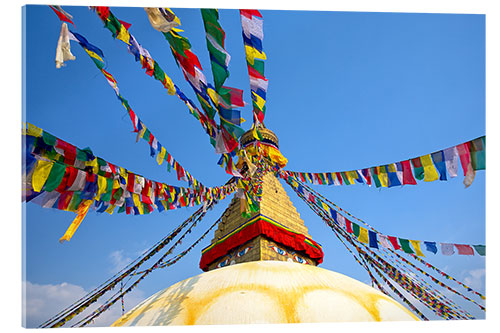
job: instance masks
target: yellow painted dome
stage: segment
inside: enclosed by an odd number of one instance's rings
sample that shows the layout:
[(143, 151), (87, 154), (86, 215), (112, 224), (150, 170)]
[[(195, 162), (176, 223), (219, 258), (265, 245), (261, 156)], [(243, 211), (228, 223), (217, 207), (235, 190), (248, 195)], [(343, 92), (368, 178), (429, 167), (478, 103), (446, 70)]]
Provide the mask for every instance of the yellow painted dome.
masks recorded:
[(341, 274), (314, 266), (280, 261), (254, 261), (225, 267), (200, 274), (177, 283), (153, 295), (122, 316), (111, 326), (139, 326), (233, 324), (337, 322), (352, 321), (390, 321), (417, 320), (419, 319), (397, 302), (372, 287)]

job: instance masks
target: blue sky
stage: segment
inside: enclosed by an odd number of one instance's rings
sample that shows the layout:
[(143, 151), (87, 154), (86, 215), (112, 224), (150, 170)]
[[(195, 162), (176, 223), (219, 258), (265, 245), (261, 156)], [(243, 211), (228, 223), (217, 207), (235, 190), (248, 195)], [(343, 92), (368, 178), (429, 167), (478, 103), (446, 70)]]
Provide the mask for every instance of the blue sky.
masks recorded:
[[(265, 124), (279, 136), (281, 152), (289, 159), (287, 170), (318, 172), (358, 169), (408, 159), (461, 143), (485, 134), (485, 15), (277, 11), (264, 10), (264, 50), (267, 56), (265, 73), (269, 83)], [(26, 9), (26, 86), (25, 113), (27, 121), (81, 148), (90, 147), (96, 155), (146, 177), (172, 184), (181, 184), (149, 155), (149, 147), (143, 142), (136, 143), (130, 122), (114, 93), (90, 59), (77, 44), (71, 46), (77, 59), (56, 70), (54, 60), (61, 22), (47, 6), (33, 6)], [(41, 208), (33, 203), (25, 207), (26, 235), (26, 281), (31, 299), (46, 302), (52, 289), (77, 295), (95, 287), (170, 231), (193, 212), (192, 208), (141, 216), (89, 213), (71, 241), (61, 246), (58, 241), (74, 217), (73, 213)], [(485, 172), (478, 172), (472, 186), (464, 190), (462, 175), (450, 180), (381, 190), (360, 185), (314, 188), (341, 207), (367, 222), (383, 233), (412, 239), (471, 244), (485, 244)], [(115, 77), (123, 97), (173, 156), (198, 179), (208, 186), (222, 185), (229, 177), (216, 163), (218, 159), (201, 127), (178, 98), (169, 96), (160, 84), (146, 75), (122, 42), (113, 39), (96, 14), (83, 7), (65, 6), (66, 10), (72, 14), (79, 33), (104, 52), (107, 70)], [(118, 19), (132, 23), (130, 31), (188, 97), (195, 99), (174, 60), (162, 35), (151, 27), (143, 9), (111, 7)], [(317, 216), (283, 183), (314, 240), (322, 244), (325, 255), (323, 267), (368, 283), (369, 278)], [(202, 272), (198, 267), (201, 249), (211, 240), (212, 232), (204, 242), (175, 266), (151, 274), (125, 302), (125, 309), (171, 284)], [(238, 11), (220, 10), (220, 22), (226, 33), (226, 48), (232, 57), (227, 85), (243, 89), (245, 101), (250, 104), (249, 87)], [(484, 293), (485, 260), (481, 257), (429, 255), (429, 262)], [(208, 79), (212, 77), (199, 9), (174, 9)], [(182, 249), (195, 241), (229, 204), (229, 197), (208, 214), (201, 225), (183, 243)], [(54, 313), (37, 313), (34, 308), (27, 324), (34, 326), (59, 310), (54, 308)], [(241, 109), (247, 130), (251, 119), (250, 106)], [(466, 305), (473, 314), (481, 316), (474, 306)]]

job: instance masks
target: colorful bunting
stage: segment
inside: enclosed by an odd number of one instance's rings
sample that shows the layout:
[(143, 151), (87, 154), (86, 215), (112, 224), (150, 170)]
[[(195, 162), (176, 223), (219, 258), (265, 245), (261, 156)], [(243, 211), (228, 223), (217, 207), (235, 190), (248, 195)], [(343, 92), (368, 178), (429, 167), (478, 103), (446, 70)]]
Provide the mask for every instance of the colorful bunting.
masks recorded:
[[(458, 160), (460, 159), (465, 178), (464, 183), (467, 188), (472, 183), (476, 170), (485, 170), (485, 136), (483, 136), (459, 145), (422, 156), (399, 162), (357, 170), (325, 173), (309, 173), (284, 170), (285, 174), (303, 182), (308, 182), (315, 185), (351, 185), (357, 183), (362, 183), (370, 186), (374, 184), (376, 188), (385, 187), (391, 187), (405, 185), (417, 185), (416, 179), (423, 180), (427, 182), (434, 181), (438, 179), (443, 181), (457, 176)], [(321, 177), (328, 181), (318, 181)]]

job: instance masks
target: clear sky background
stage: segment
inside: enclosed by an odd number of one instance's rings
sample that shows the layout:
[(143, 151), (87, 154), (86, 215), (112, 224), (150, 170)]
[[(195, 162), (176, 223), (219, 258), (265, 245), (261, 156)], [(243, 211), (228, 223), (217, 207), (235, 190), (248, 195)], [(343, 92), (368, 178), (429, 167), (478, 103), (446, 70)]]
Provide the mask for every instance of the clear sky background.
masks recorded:
[[(263, 10), (264, 28), (265, 74), (269, 81), (265, 124), (279, 136), (281, 153), (289, 159), (287, 170), (314, 172), (343, 171), (385, 164), (423, 155), (485, 135), (485, 15), (291, 11)], [(61, 22), (48, 6), (29, 6), (25, 12), (25, 120), (80, 148), (90, 147), (96, 156), (151, 179), (184, 186), (149, 154), (149, 146), (143, 141), (136, 143), (129, 118), (107, 82), (81, 47), (72, 41), (72, 51), (77, 59), (56, 70), (54, 59)], [(74, 218), (74, 213), (48, 209), (29, 203), (24, 206), (26, 229), (25, 244), (28, 327), (36, 326), (104, 281), (173, 229), (197, 209), (187, 208), (140, 216), (89, 212), (70, 242), (62, 245), (58, 241)], [(364, 220), (383, 233), (410, 239), (466, 244), (485, 244), (485, 172), (480, 170), (470, 188), (464, 189), (463, 175), (445, 182), (420, 183), (416, 186), (377, 189), (362, 185), (332, 187), (316, 186), (316, 190), (352, 214)], [(63, 6), (73, 17), (77, 28), (68, 26), (104, 52), (107, 71), (115, 77), (123, 97), (168, 151), (195, 177), (208, 186), (223, 185), (229, 177), (217, 164), (218, 158), (201, 126), (177, 97), (169, 96), (160, 83), (147, 76), (121, 41), (114, 40), (97, 15), (84, 7)], [(325, 257), (320, 267), (338, 272), (368, 284), (369, 277), (316, 215), (282, 182), (313, 238), (323, 246)], [(110, 7), (117, 18), (132, 24), (130, 31), (188, 97), (195, 100), (193, 93), (176, 65), (164, 36), (152, 28), (143, 9)], [(245, 90), (244, 100), (250, 105), (242, 109), (245, 130), (249, 128), (251, 120), (251, 100), (238, 10), (220, 10), (220, 22), (226, 33), (226, 49), (231, 55), (227, 85)], [(202, 273), (198, 267), (201, 249), (209, 244), (214, 232), (175, 266), (153, 272), (125, 301), (126, 310), (156, 292), (184, 279)], [(485, 293), (485, 258), (477, 256), (443, 256), (424, 251), (429, 262), (481, 292)], [(212, 78), (201, 15), (199, 9), (174, 9), (208, 80)], [(230, 202), (229, 198), (219, 203), (178, 249), (187, 248), (217, 219)], [(108, 325), (118, 318), (120, 310), (119, 305), (95, 324)], [(476, 317), (485, 317), (475, 305), (460, 303)]]

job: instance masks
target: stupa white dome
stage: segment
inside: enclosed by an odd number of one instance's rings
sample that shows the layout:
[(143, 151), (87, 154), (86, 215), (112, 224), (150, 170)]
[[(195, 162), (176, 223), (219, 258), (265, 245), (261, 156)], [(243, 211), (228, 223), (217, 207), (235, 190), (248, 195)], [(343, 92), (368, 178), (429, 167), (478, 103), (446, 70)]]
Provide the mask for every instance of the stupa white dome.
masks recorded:
[(112, 326), (145, 326), (232, 324), (345, 322), (354, 321), (412, 321), (420, 320), (404, 307), (391, 298), (371, 287), (344, 275), (315, 266), (281, 261), (254, 261), (229, 266), (206, 272), (179, 282), (153, 295), (119, 318)]

